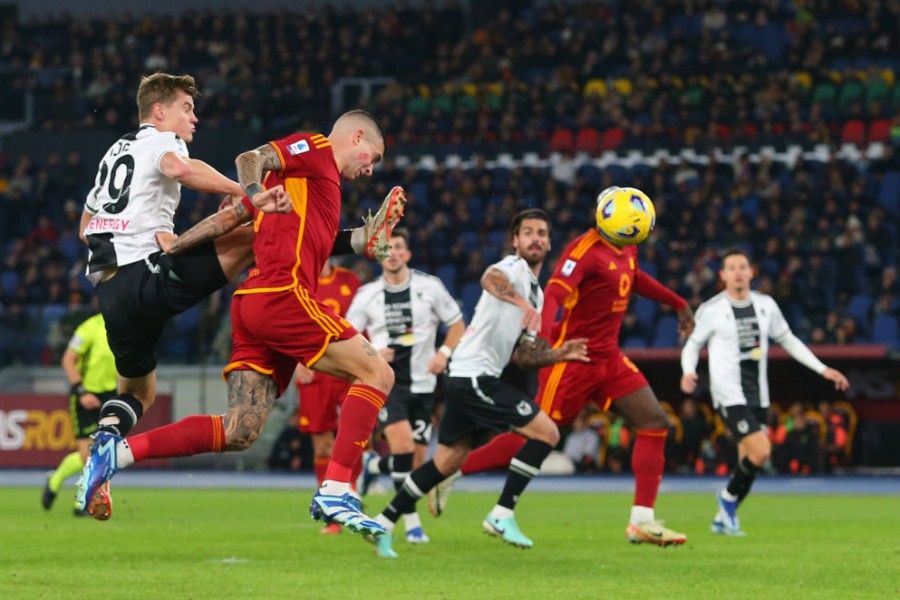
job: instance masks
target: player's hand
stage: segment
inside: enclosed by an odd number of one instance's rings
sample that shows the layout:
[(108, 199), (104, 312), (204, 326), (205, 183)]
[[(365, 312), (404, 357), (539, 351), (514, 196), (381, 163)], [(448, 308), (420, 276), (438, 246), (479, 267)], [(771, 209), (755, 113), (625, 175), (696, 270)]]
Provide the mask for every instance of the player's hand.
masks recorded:
[(429, 373), (436, 375), (443, 373), (447, 366), (448, 362), (448, 358), (441, 352), (436, 352), (429, 362), (427, 369)]
[(176, 234), (169, 232), (156, 232), (156, 240), (158, 245), (163, 252), (170, 253), (172, 245), (178, 236)]
[(217, 212), (227, 209), (234, 205), (236, 200), (239, 202), (241, 197), (237, 196), (230, 195), (226, 195), (218, 207)]
[(540, 312), (530, 305), (527, 305), (520, 308), (524, 313), (521, 325), (523, 330), (529, 333), (530, 335), (535, 336), (541, 331), (542, 320)]
[(834, 382), (836, 391), (846, 391), (849, 387), (849, 380), (841, 372), (833, 368), (827, 367), (822, 374), (823, 377), (828, 380)]
[(95, 394), (89, 392), (84, 394), (79, 397), (79, 402), (83, 408), (89, 410), (93, 410), (101, 408), (101, 403), (99, 399)]
[(255, 194), (251, 200), (254, 206), (260, 210), (267, 213), (289, 213), (292, 209), (292, 201), (290, 195), (282, 185), (278, 185)]
[(690, 306), (686, 305), (685, 307), (678, 311), (678, 328), (679, 338), (681, 342), (686, 341), (693, 331), (695, 326), (694, 314)]
[(588, 355), (587, 338), (579, 338), (575, 339), (566, 340), (559, 348), (562, 360), (569, 361), (590, 362)]
[(393, 361), (395, 354), (395, 349), (388, 347), (377, 350), (379, 353), (385, 360), (385, 361), (389, 363)]
[(297, 382), (302, 385), (306, 385), (311, 383), (314, 379), (316, 373), (304, 365), (298, 363), (295, 370), (296, 378)]
[(697, 389), (698, 377), (697, 373), (689, 373), (683, 375), (680, 382), (680, 387), (681, 391), (687, 394), (691, 394)]

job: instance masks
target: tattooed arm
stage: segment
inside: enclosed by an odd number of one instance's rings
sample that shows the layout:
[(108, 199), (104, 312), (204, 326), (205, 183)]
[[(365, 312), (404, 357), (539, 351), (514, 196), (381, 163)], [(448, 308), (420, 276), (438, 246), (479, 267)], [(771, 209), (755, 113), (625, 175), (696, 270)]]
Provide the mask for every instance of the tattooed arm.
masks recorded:
[[(263, 208), (264, 203), (272, 201), (266, 197), (267, 192), (272, 192), (277, 188), (281, 188), (281, 193), (289, 199), (282, 186), (276, 186), (270, 190), (266, 190), (262, 184), (263, 175), (269, 171), (280, 171), (285, 167), (273, 146), (268, 143), (255, 149), (241, 154), (235, 160), (239, 182), (246, 195), (257, 208)], [(276, 212), (287, 212), (287, 210), (279, 210)]]
[(179, 236), (169, 233), (156, 233), (157, 241), (163, 251), (169, 254), (178, 254), (188, 249), (221, 236), (233, 230), (240, 225), (252, 220), (252, 214), (242, 202), (237, 203), (217, 212), (198, 223), (186, 232)]
[(522, 328), (528, 332), (540, 333), (541, 327), (541, 314), (526, 300), (517, 293), (504, 272), (492, 267), (486, 270), (481, 280), (482, 287), (490, 294), (501, 300), (516, 306), (523, 312)]
[(549, 343), (546, 339), (540, 338), (535, 339), (526, 333), (521, 336), (516, 352), (516, 360), (521, 367), (528, 369), (536, 369), (563, 361), (574, 361), (589, 362), (587, 354), (587, 339), (583, 338), (567, 340), (559, 348), (551, 348)]

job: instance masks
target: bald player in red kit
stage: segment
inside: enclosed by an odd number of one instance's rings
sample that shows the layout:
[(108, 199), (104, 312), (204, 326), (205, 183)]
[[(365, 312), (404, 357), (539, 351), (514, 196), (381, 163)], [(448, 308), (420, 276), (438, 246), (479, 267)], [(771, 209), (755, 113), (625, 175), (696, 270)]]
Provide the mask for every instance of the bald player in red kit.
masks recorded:
[[(86, 488), (92, 512), (109, 515), (108, 480), (120, 469), (146, 458), (179, 456), (246, 449), (258, 438), (275, 399), (284, 392), (298, 363), (320, 372), (338, 377), (351, 384), (343, 400), (338, 432), (324, 480), (309, 506), (313, 519), (340, 523), (352, 531), (377, 536), (385, 529), (362, 513), (359, 499), (351, 495), (350, 480), (394, 380), (390, 366), (361, 334), (316, 295), (318, 276), (340, 238), (341, 180), (369, 176), (386, 151), (383, 131), (373, 116), (364, 111), (350, 111), (337, 119), (330, 134), (298, 133), (241, 154), (236, 161), (239, 181), (246, 194), (241, 202), (242, 212), (253, 224), (256, 265), (233, 297), (231, 312), (234, 343), (230, 363), (224, 368), (230, 406), (223, 416), (194, 416), (128, 439), (110, 437), (101, 447), (96, 443), (80, 483)], [(239, 224), (223, 211), (208, 218), (175, 240), (168, 250), (174, 252), (221, 235)], [(381, 232), (368, 238), (365, 245), (387, 246), (392, 228), (402, 214), (405, 198), (402, 188), (394, 187), (382, 206)], [(285, 205), (283, 214), (266, 214), (251, 201), (268, 190), (281, 190), (275, 201)], [(348, 246), (360, 246), (350, 238)]]
[[(669, 424), (665, 413), (640, 370), (618, 347), (619, 332), (632, 292), (670, 306), (678, 311), (679, 330), (684, 337), (693, 329), (693, 314), (686, 301), (638, 268), (637, 246), (618, 246), (605, 239), (594, 227), (566, 246), (545, 289), (541, 334), (554, 348), (574, 337), (587, 338), (590, 362), (563, 362), (540, 370), (536, 402), (561, 427), (570, 425), (584, 406), (593, 401), (606, 411), (611, 407), (637, 429), (632, 454), (632, 467), (635, 477), (635, 496), (626, 536), (630, 542), (663, 545), (684, 544), (686, 536), (662, 526), (655, 518), (654, 507), (665, 464), (664, 449)], [(506, 466), (526, 440), (513, 433), (504, 433), (470, 454), (460, 471), (465, 474)], [(436, 505), (442, 500), (439, 496), (431, 502)], [(555, 320), (562, 307), (562, 319)]]

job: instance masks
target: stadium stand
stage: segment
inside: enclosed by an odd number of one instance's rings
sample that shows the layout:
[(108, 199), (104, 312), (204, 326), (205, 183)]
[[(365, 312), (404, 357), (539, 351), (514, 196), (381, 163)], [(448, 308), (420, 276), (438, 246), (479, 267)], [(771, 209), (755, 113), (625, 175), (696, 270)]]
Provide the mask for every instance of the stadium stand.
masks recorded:
[[(416, 9), (403, 5), (381, 7), (375, 20), (367, 8), (264, 13), (197, 10), (189, 13), (118, 20), (45, 18), (22, 24), (3, 23), (5, 43), (0, 48), (3, 136), (0, 157), (0, 202), (7, 217), (0, 226), (0, 243), (6, 251), (0, 269), (0, 340), (5, 362), (52, 362), (58, 350), (41, 337), (41, 306), (84, 304), (93, 293), (82, 272), (84, 256), (75, 236), (82, 199), (92, 183), (95, 150), (134, 125), (133, 88), (139, 76), (159, 69), (194, 72), (204, 93), (197, 104), (201, 120), (195, 154), (227, 166), (238, 151), (295, 129), (319, 128), (344, 107), (362, 105), (382, 118), (389, 140), (389, 158), (372, 182), (346, 186), (344, 220), (354, 222), (361, 209), (375, 207), (388, 186), (401, 182), (411, 194), (408, 223), (416, 233), (415, 261), (439, 275), (471, 312), (477, 299), (477, 270), (510, 249), (505, 236), (508, 215), (522, 207), (540, 205), (553, 214), (555, 251), (590, 224), (595, 193), (612, 182), (645, 189), (657, 205), (657, 231), (641, 249), (642, 267), (696, 304), (715, 290), (716, 250), (734, 244), (747, 248), (759, 262), (758, 287), (776, 297), (796, 332), (807, 341), (818, 331), (842, 343), (875, 340), (898, 348), (896, 282), (883, 288), (884, 273), (896, 268), (900, 203), (900, 86), (896, 81), (900, 27), (895, 2), (821, 3), (801, 6), (782, 0), (763, 4), (702, 2), (689, 15), (673, 1), (644, 6), (539, 3), (485, 12), (487, 20), (477, 22), (456, 2), (442, 2)], [(628, 346), (677, 344), (661, 315), (637, 302), (631, 305), (644, 331), (628, 338)], [(175, 361), (199, 360), (193, 346), (201, 319), (186, 319), (167, 351)], [(176, 225), (181, 231), (216, 207), (217, 199), (186, 192)], [(339, 40), (337, 49), (300, 62), (288, 41), (299, 38), (314, 49), (322, 39)], [(372, 94), (357, 96), (353, 82), (369, 82)], [(365, 40), (369, 52), (350, 51), (350, 40)], [(872, 308), (886, 294), (893, 298), (877, 311)], [(227, 293), (218, 302), (226, 315)]]

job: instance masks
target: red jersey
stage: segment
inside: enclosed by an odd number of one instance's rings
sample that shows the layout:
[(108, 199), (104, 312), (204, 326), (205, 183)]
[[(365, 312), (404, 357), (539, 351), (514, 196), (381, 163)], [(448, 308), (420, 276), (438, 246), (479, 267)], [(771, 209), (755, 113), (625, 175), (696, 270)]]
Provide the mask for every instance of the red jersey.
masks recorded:
[[(636, 246), (618, 247), (608, 242), (596, 230), (592, 229), (573, 241), (566, 247), (546, 288), (542, 330), (554, 346), (559, 346), (565, 339), (587, 337), (589, 354), (605, 354), (617, 351), (620, 328), (633, 290), (642, 295), (680, 309), (688, 303), (639, 269)], [(564, 309), (561, 321), (553, 323), (560, 303)]]
[(361, 286), (361, 281), (353, 271), (340, 267), (334, 267), (331, 274), (326, 277), (319, 277), (316, 295), (320, 302), (330, 307), (338, 316), (344, 316), (357, 290)]
[(299, 286), (315, 291), (320, 272), (331, 251), (340, 224), (341, 188), (339, 173), (330, 144), (325, 136), (315, 133), (298, 133), (270, 143), (281, 159), (282, 171), (270, 171), (263, 180), (264, 188), (269, 188), (281, 184), (290, 195), (293, 203), (293, 211), (286, 214), (267, 214), (257, 209), (245, 198), (244, 203), (255, 215), (253, 226), (255, 234), (253, 246), (256, 262), (237, 294), (283, 291)]

